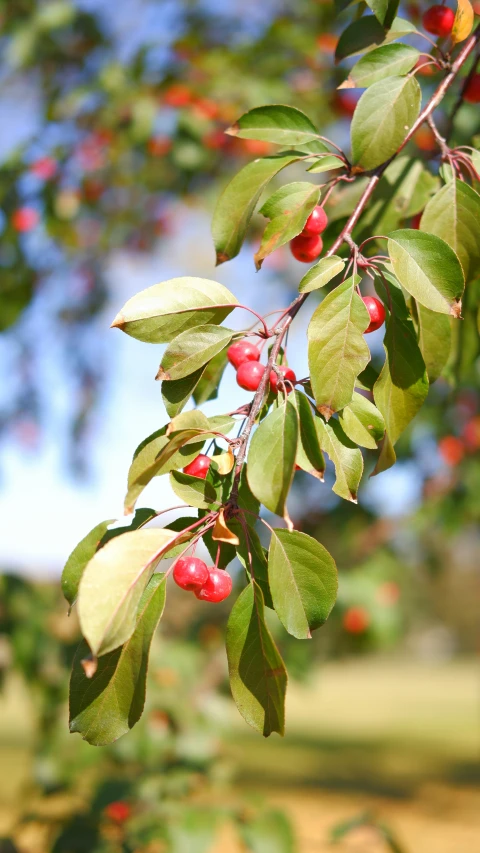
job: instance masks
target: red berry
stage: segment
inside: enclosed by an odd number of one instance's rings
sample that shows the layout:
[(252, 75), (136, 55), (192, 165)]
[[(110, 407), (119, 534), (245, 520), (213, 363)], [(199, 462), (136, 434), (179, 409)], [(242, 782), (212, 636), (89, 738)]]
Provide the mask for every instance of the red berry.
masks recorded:
[[(278, 365), (277, 367), (283, 375), (284, 379), (293, 384), (295, 384), (296, 380), (296, 375), (293, 370), (285, 365)], [(275, 392), (278, 390), (279, 378), (276, 371), (272, 370), (269, 377), (271, 390)], [(293, 389), (288, 385), (285, 385), (288, 393)]]
[(211, 458), (203, 454), (199, 454), (196, 458), (183, 469), (184, 473), (188, 475), (203, 479), (205, 479), (207, 475), (211, 462)]
[(217, 603), (222, 601), (228, 597), (232, 589), (232, 577), (224, 570), (212, 567), (209, 572), (209, 576), (206, 582), (202, 588), (195, 592), (196, 597), (201, 600)]
[(462, 436), (469, 451), (474, 451), (480, 449), (480, 414), (468, 420), (462, 431)]
[(321, 234), (327, 226), (328, 222), (328, 218), (322, 206), (316, 206), (308, 218), (303, 229), (302, 236), (315, 236)]
[(370, 323), (365, 332), (365, 334), (375, 331), (382, 325), (385, 319), (385, 309), (381, 301), (375, 297), (367, 296), (361, 298), (368, 311), (370, 319)]
[(423, 212), (420, 212), (413, 217), (411, 221), (411, 228), (414, 229), (418, 229), (420, 228), (420, 224)]
[(12, 224), (15, 230), (21, 233), (24, 233), (32, 230), (37, 224), (39, 220), (39, 214), (34, 208), (28, 207), (23, 207), (18, 209), (13, 213), (12, 220)]
[(290, 241), (290, 246), (292, 254), (297, 260), (305, 263), (309, 263), (316, 259), (321, 254), (323, 247), (323, 242), (321, 236), (305, 236), (301, 234)]
[(227, 349), (227, 358), (236, 370), (245, 362), (258, 362), (260, 358), (260, 352), (257, 346), (245, 340), (241, 340), (234, 343)]
[(237, 373), (237, 384), (242, 388), (249, 391), (256, 391), (260, 383), (265, 370), (265, 366), (256, 361), (246, 361), (239, 366)]
[(475, 74), (469, 81), (464, 91), (463, 95), (463, 99), (469, 103), (475, 104), (480, 102), (480, 74)]
[(465, 448), (463, 442), (455, 436), (450, 435), (443, 438), (439, 441), (438, 448), (440, 455), (445, 463), (450, 466), (455, 466), (461, 462), (465, 453)]
[(362, 607), (350, 607), (345, 612), (343, 618), (343, 627), (348, 633), (357, 634), (363, 633), (368, 627), (370, 623), (370, 618), (368, 612)]
[(429, 8), (424, 14), (422, 20), (424, 29), (430, 33), (442, 37), (448, 36), (451, 33), (455, 17), (453, 10), (445, 6), (437, 4)]
[(131, 816), (131, 808), (129, 804), (123, 801), (116, 801), (107, 805), (104, 810), (106, 816), (117, 823), (124, 823)]
[(32, 163), (31, 168), (31, 172), (37, 177), (43, 180), (50, 180), (55, 174), (57, 170), (57, 163), (53, 158), (46, 156)]
[(208, 580), (209, 576), (209, 571), (207, 566), (201, 559), (191, 556), (178, 559), (175, 564), (173, 572), (173, 577), (176, 584), (184, 590), (193, 591), (201, 589)]

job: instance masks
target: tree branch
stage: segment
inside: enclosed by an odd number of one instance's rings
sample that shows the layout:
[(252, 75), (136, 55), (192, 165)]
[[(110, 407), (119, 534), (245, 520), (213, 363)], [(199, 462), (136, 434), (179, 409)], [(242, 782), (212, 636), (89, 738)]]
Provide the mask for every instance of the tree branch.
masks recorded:
[[(344, 227), (324, 257), (328, 257), (334, 254), (344, 242), (348, 242), (351, 234), (373, 193), (380, 179), (390, 164), (406, 146), (418, 129), (429, 117), (440, 103), (455, 79), (459, 71), (477, 45), (480, 39), (480, 25), (465, 43), (451, 67), (449, 72), (442, 81), (416, 120), (398, 149), (390, 158), (370, 173), (370, 179), (355, 208)], [(253, 399), (245, 426), (240, 437), (239, 448), (236, 460), (235, 475), (229, 502), (231, 506), (236, 507), (241, 472), (245, 459), (250, 435), (265, 398), (270, 373), (278, 355), (284, 337), (292, 321), (307, 298), (309, 293), (298, 295), (286, 311), (279, 327), (272, 337), (275, 338), (263, 376)]]

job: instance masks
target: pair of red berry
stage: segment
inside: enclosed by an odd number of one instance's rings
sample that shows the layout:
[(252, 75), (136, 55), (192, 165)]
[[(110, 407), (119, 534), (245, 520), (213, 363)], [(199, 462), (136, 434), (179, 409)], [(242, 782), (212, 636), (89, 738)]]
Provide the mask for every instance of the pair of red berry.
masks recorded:
[[(237, 384), (242, 388), (249, 391), (256, 391), (260, 383), (266, 369), (264, 365), (259, 362), (260, 356), (260, 352), (257, 346), (245, 340), (241, 340), (231, 345), (227, 352), (228, 359), (237, 372)], [(292, 369), (284, 365), (278, 365), (276, 369), (283, 374), (283, 378), (293, 385), (296, 381), (296, 375)], [(269, 378), (271, 391), (277, 392), (280, 379), (276, 370), (271, 370)]]
[(174, 566), (173, 575), (174, 580), (179, 587), (188, 591), (192, 591), (199, 600), (217, 603), (222, 601), (228, 597), (232, 589), (232, 578), (225, 570), (207, 566), (201, 559), (191, 556), (178, 559)]
[(325, 229), (328, 223), (328, 218), (322, 206), (316, 206), (308, 218), (302, 232), (290, 241), (290, 247), (292, 254), (297, 260), (305, 263), (309, 263), (319, 257), (323, 248), (323, 241), (320, 235)]

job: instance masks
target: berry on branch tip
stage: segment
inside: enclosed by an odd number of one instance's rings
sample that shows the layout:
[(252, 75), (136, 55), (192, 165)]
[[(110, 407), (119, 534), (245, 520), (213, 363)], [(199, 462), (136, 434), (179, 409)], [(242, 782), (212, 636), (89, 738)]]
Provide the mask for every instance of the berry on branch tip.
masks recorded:
[(200, 454), (182, 470), (183, 472), (188, 475), (203, 479), (205, 479), (207, 475), (211, 462), (211, 458), (203, 454)]
[(455, 18), (455, 14), (452, 9), (443, 5), (437, 4), (430, 7), (424, 14), (422, 20), (423, 26), (426, 31), (434, 35), (441, 37), (446, 37), (451, 33)]
[(375, 331), (382, 325), (385, 319), (386, 312), (383, 303), (375, 297), (367, 296), (361, 298), (368, 311), (370, 319), (370, 323), (365, 332), (365, 334)]

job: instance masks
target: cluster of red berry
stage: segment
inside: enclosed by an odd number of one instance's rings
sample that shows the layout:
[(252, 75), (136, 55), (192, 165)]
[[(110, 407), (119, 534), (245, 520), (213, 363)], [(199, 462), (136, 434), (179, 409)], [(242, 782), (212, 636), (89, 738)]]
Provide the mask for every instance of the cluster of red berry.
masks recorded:
[(323, 207), (317, 205), (309, 216), (301, 233), (290, 241), (290, 248), (293, 256), (299, 261), (306, 263), (310, 263), (319, 257), (323, 248), (323, 241), (320, 235), (326, 228), (328, 223), (328, 219)]
[[(227, 352), (228, 359), (237, 372), (237, 384), (242, 388), (249, 391), (257, 391), (266, 368), (260, 361), (260, 351), (257, 346), (245, 340), (241, 340), (231, 345)], [(275, 370), (271, 370), (269, 378), (270, 387), (273, 392), (277, 392), (279, 384), (279, 373), (283, 374), (283, 380), (290, 384), (286, 385), (287, 392), (291, 390), (296, 381), (296, 376), (293, 370), (285, 365), (277, 365)]]
[(228, 597), (232, 589), (232, 578), (227, 572), (214, 566), (208, 567), (204, 561), (193, 556), (189, 556), (178, 559), (173, 570), (173, 578), (177, 585), (184, 590), (192, 591), (199, 600), (217, 603), (222, 601)]

